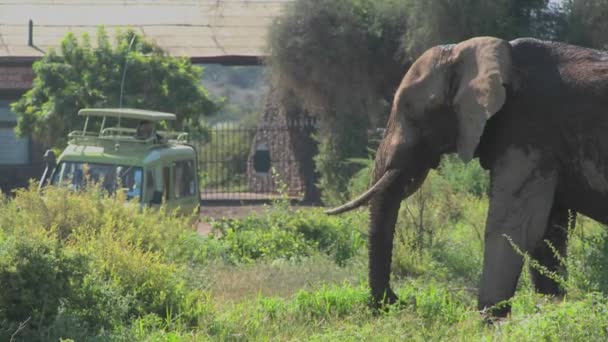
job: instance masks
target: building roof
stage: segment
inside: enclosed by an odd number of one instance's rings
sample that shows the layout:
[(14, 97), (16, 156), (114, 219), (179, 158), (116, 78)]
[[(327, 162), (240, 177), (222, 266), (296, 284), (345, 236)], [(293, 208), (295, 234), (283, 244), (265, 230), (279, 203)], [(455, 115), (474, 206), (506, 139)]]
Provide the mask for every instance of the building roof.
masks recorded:
[[(41, 57), (49, 48), (58, 46), (64, 35), (71, 30), (78, 35), (87, 31), (94, 42), (99, 25), (105, 26), (109, 34), (113, 34), (116, 28), (130, 27), (154, 41), (171, 55), (189, 57), (194, 61), (203, 62), (229, 62), (232, 57), (238, 65), (238, 60), (255, 60), (265, 54), (266, 38), (268, 28), (274, 18), (280, 14), (284, 5), (292, 0), (93, 0), (0, 0), (0, 61), (32, 61)], [(30, 18), (33, 22), (33, 46), (28, 45), (28, 25)]]

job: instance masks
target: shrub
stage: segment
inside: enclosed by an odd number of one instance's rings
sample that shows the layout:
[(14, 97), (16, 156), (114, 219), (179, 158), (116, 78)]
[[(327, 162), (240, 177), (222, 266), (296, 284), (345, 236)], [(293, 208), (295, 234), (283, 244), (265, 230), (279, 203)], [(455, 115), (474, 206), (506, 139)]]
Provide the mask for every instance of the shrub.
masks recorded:
[(438, 172), (447, 182), (452, 189), (454, 191), (458, 193), (468, 193), (480, 197), (488, 194), (489, 188), (489, 173), (481, 167), (479, 163), (476, 159), (466, 164), (455, 155), (447, 155), (442, 160)]
[(507, 337), (511, 340), (524, 341), (595, 341), (606, 340), (608, 325), (605, 318), (608, 307), (606, 298), (596, 293), (590, 293), (578, 301), (570, 301), (566, 300), (560, 304), (534, 305), (532, 312), (526, 312), (514, 319), (501, 329), (497, 331), (499, 336)]
[(95, 188), (81, 194), (62, 189), (47, 188), (41, 197), (33, 185), (31, 189), (19, 191), (14, 199), (0, 204), (0, 319), (5, 328), (0, 334), (13, 333), (20, 323), (31, 317), (20, 336), (29, 340), (45, 340), (54, 336), (59, 337), (81, 336), (83, 330), (92, 335), (122, 327), (138, 317), (153, 315), (164, 318), (168, 315), (186, 327), (197, 326), (203, 320), (214, 319), (207, 294), (187, 282), (186, 262), (200, 262), (205, 251), (203, 241), (189, 226), (190, 217), (181, 218), (158, 211), (140, 211), (138, 205), (125, 205), (123, 199), (104, 198)]
[(26, 234), (19, 236), (10, 236), (0, 243), (0, 323), (6, 324), (4, 331), (0, 331), (0, 339), (5, 340), (2, 334), (12, 330), (16, 330), (20, 323), (27, 322), (25, 334), (30, 334), (34, 331), (43, 332), (54, 322), (58, 315), (64, 302), (73, 300), (75, 296), (74, 289), (81, 285), (88, 261), (86, 256), (66, 250), (43, 232), (35, 234)]
[[(487, 199), (484, 193), (477, 195), (472, 189), (476, 188), (467, 186), (455, 187), (452, 179), (459, 179), (458, 175), (444, 176), (444, 172), (448, 172), (456, 162), (446, 168), (430, 172), (425, 182), (419, 190), (402, 204), (397, 225), (396, 224), (393, 270), (398, 276), (421, 275), (430, 272), (439, 278), (452, 279), (461, 279), (474, 286), (480, 273), (483, 250), (483, 232), (487, 206)], [(478, 168), (478, 165), (466, 166), (460, 165), (455, 173), (468, 174), (467, 170)], [(470, 184), (481, 184), (476, 181)]]
[(300, 209), (298, 210), (285, 210), (269, 211), (263, 215), (250, 217), (240, 220), (221, 220), (213, 222), (213, 226), (220, 234), (216, 239), (225, 244), (226, 248), (224, 258), (232, 263), (249, 262), (259, 259), (275, 259), (279, 258), (296, 260), (302, 257), (308, 256), (318, 251), (331, 255), (338, 264), (343, 264), (358, 252), (364, 243), (362, 235), (356, 228), (360, 221), (361, 213), (341, 218), (329, 217), (317, 209)]
[(608, 261), (608, 235), (606, 227), (579, 214), (576, 220), (576, 227), (574, 231), (570, 231), (569, 237), (568, 258), (563, 261), (568, 272), (568, 278), (566, 282), (566, 288), (570, 295), (582, 296), (590, 292), (599, 292), (604, 295), (608, 295), (608, 267), (606, 266)]

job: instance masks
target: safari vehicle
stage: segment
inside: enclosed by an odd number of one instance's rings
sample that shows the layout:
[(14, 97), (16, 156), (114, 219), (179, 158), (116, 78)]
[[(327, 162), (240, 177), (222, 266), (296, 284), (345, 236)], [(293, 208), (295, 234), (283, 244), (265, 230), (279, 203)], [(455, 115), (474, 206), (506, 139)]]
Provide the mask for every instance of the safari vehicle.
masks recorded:
[[(128, 200), (138, 201), (142, 205), (159, 206), (162, 202), (170, 209), (178, 209), (183, 213), (191, 213), (199, 204), (200, 198), (197, 179), (197, 154), (195, 148), (187, 143), (187, 133), (155, 131), (155, 126), (159, 121), (176, 119), (174, 114), (136, 109), (81, 109), (77, 115), (86, 117), (83, 130), (69, 133), (69, 144), (55, 163), (55, 154), (49, 150), (45, 156), (47, 167), (41, 179), (41, 186), (49, 185), (78, 189), (92, 183), (97, 183), (111, 195), (124, 190)], [(99, 131), (88, 131), (89, 119), (94, 117), (103, 119)], [(140, 121), (136, 129), (120, 127), (120, 122), (125, 119)], [(104, 127), (108, 119), (119, 122), (116, 127)]]

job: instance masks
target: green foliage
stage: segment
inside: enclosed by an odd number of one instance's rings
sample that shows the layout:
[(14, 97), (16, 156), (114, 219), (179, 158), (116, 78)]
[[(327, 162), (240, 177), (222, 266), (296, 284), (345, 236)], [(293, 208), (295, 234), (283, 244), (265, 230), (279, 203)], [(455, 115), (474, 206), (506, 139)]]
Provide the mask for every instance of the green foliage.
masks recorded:
[(483, 247), (483, 230), (487, 206), (486, 196), (478, 197), (468, 192), (456, 192), (450, 185), (450, 181), (441, 176), (439, 172), (432, 171), (420, 190), (402, 204), (398, 224), (396, 230), (393, 270), (398, 276), (421, 275), (432, 273), (438, 279), (459, 279), (469, 286), (475, 286), (481, 270), (481, 259)]
[(489, 192), (489, 175), (488, 171), (484, 170), (476, 159), (466, 164), (455, 155), (448, 155), (443, 158), (438, 171), (442, 178), (446, 180), (450, 188), (457, 193), (468, 193), (481, 198)]
[(554, 38), (554, 26), (559, 17), (548, 8), (549, 0), (499, 0), (495, 1), (475, 0), (461, 0), (457, 1), (443, 0), (408, 0), (409, 7), (407, 12), (408, 30), (403, 37), (403, 43), (409, 53), (413, 56), (418, 55), (431, 46), (449, 43), (456, 43), (475, 36), (494, 36), (509, 40), (521, 37)]
[[(367, 137), (363, 130), (359, 129), (362, 125), (362, 121), (345, 120), (342, 127), (336, 127), (337, 130), (346, 130), (351, 132), (351, 135), (341, 134), (316, 134), (315, 139), (318, 143), (318, 153), (314, 158), (316, 170), (320, 175), (318, 183), (319, 188), (322, 189), (322, 199), (325, 204), (330, 205), (334, 205), (345, 201), (352, 195), (348, 190), (349, 179), (357, 172), (359, 166), (349, 161), (351, 156), (363, 156), (367, 146), (361, 143), (366, 141)], [(360, 126), (356, 129), (348, 129), (354, 126)]]
[(53, 337), (78, 337), (85, 333), (95, 335), (103, 331), (117, 329), (135, 318), (150, 315), (161, 317), (171, 313), (185, 326), (193, 326), (212, 315), (207, 303), (208, 299), (204, 291), (187, 283), (185, 260), (196, 260), (202, 248), (187, 252), (191, 247), (183, 241), (201, 238), (189, 228), (188, 219), (151, 211), (138, 212), (138, 206), (125, 206), (120, 199), (104, 198), (98, 188), (82, 194), (74, 194), (62, 189), (47, 188), (43, 197), (33, 189), (19, 191), (13, 200), (1, 204), (0, 209), (1, 252), (0, 257), (0, 321), (5, 329), (0, 330), (0, 339), (5, 340), (19, 324), (30, 319), (20, 334), (25, 340), (46, 340)]
[(279, 259), (298, 260), (312, 255), (316, 252), (321, 252), (332, 256), (337, 264), (343, 264), (357, 254), (364, 242), (362, 235), (355, 227), (360, 216), (349, 216), (345, 218), (328, 217), (319, 210), (283, 210), (271, 211), (261, 216), (251, 216), (241, 220), (232, 220), (226, 219), (213, 222), (213, 227), (220, 233), (218, 238), (226, 247), (224, 259), (233, 263), (246, 263), (261, 259), (270, 260)]
[(606, 297), (596, 294), (589, 294), (576, 301), (565, 300), (559, 304), (533, 305), (529, 310), (522, 312), (520, 317), (515, 319), (501, 329), (500, 334), (505, 339), (524, 341), (536, 341), (540, 340), (559, 341), (582, 341), (603, 340), (607, 338), (606, 310), (608, 309)]
[(483, 231), (488, 199), (475, 193), (476, 186), (453, 187), (454, 177), (445, 173), (466, 173), (461, 168), (477, 168), (476, 164), (459, 165), (454, 161), (443, 161), (441, 170), (431, 172), (421, 190), (402, 204), (393, 253), (393, 286), (403, 303), (382, 313), (374, 312), (368, 308), (367, 271), (362, 229), (368, 221), (364, 211), (341, 217), (327, 217), (317, 209), (290, 209), (287, 202), (279, 202), (264, 213), (240, 219), (216, 221), (214, 236), (200, 236), (191, 228), (190, 217), (180, 218), (168, 213), (147, 210), (105, 197), (94, 187), (81, 194), (48, 187), (42, 195), (33, 188), (18, 192), (14, 199), (0, 198), (0, 340), (9, 340), (14, 333), (17, 341), (45, 341), (71, 338), (75, 341), (147, 341), (286, 340), (336, 341), (351, 340), (440, 340), (555, 341), (606, 340), (608, 311), (606, 253), (608, 242), (606, 228), (579, 215), (576, 229), (571, 233), (567, 259), (563, 259), (570, 276), (563, 281), (569, 295), (560, 300), (535, 294), (525, 270), (512, 303), (513, 315), (495, 326), (485, 325), (475, 306), (483, 252)]
[(608, 49), (608, 39), (605, 34), (608, 30), (608, 24), (605, 19), (608, 15), (608, 2), (604, 0), (565, 0), (563, 3), (563, 11), (564, 21), (560, 34), (562, 39), (575, 44), (601, 49)]
[[(362, 119), (379, 114), (368, 111), (377, 107), (378, 97), (383, 95), (378, 88), (384, 81), (388, 67), (402, 65), (398, 41), (405, 28), (403, 7), (395, 1), (345, 0), (314, 0), (310, 1), (296, 1), (288, 5), (284, 14), (273, 25), (269, 39), (271, 56), (268, 60), (273, 81), (278, 82), (281, 87), (276, 87), (286, 91), (293, 90), (301, 99), (304, 105), (311, 108), (314, 113), (329, 119), (345, 116), (352, 120)], [(355, 110), (348, 112), (343, 109)], [(352, 53), (355, 46), (356, 53)]]
[(351, 313), (354, 309), (364, 307), (368, 300), (368, 295), (364, 288), (355, 288), (347, 284), (339, 287), (323, 287), (315, 292), (301, 291), (294, 296), (294, 304), (297, 314), (309, 319), (332, 319), (345, 316)]
[[(481, 257), (479, 253), (482, 249), (483, 225), (487, 208), (487, 194), (489, 187), (489, 175), (476, 161), (465, 164), (457, 156), (449, 155), (443, 158), (438, 169), (430, 172), (425, 182), (419, 191), (402, 203), (398, 224), (396, 230), (393, 270), (398, 276), (421, 275), (429, 272), (429, 263), (433, 265), (432, 271), (447, 278), (456, 277), (466, 279), (468, 285), (474, 285), (481, 269)], [(350, 159), (362, 167), (350, 181), (350, 193), (360, 194), (369, 187), (374, 160), (370, 159)], [(466, 250), (471, 253), (462, 253)]]
[(71, 253), (60, 248), (51, 237), (47, 236), (43, 231), (35, 235), (11, 236), (0, 243), (0, 283), (2, 287), (0, 294), (0, 322), (7, 322), (9, 327), (16, 328), (20, 322), (29, 321), (29, 325), (34, 329), (41, 329), (52, 323), (58, 315), (62, 299), (74, 297), (73, 286), (78, 286), (82, 283), (86, 264), (86, 257), (78, 253)]
[[(305, 109), (320, 118), (320, 129), (316, 139), (319, 144), (319, 153), (315, 160), (320, 176), (320, 186), (323, 191), (323, 200), (328, 203), (335, 203), (344, 199), (348, 180), (357, 169), (346, 161), (353, 157), (365, 157), (367, 153), (367, 129), (371, 126), (383, 126), (387, 116), (387, 106), (394, 91), (393, 85), (398, 81), (385, 79), (387, 75), (394, 75), (394, 79), (400, 79), (405, 69), (405, 61), (400, 51), (399, 38), (405, 28), (403, 7), (399, 1), (343, 0), (315, 0), (311, 1), (298, 1), (288, 4), (285, 13), (273, 26), (270, 37), (270, 57), (268, 63), (273, 86), (286, 94), (295, 93)], [(292, 99), (290, 95), (278, 97)]]
[(575, 253), (579, 258), (567, 258), (564, 265), (568, 270), (569, 274), (567, 280), (566, 287), (569, 292), (574, 292), (580, 295), (581, 294), (592, 292), (600, 292), (605, 295), (608, 295), (608, 271), (607, 267), (608, 255), (608, 235), (606, 231), (606, 227), (578, 214), (576, 230), (570, 233), (570, 243), (568, 253)]
[[(489, 173), (481, 167), (476, 159), (466, 164), (459, 159), (456, 155), (447, 155), (442, 158), (437, 174), (441, 176), (442, 182), (454, 192), (458, 194), (470, 194), (481, 198), (489, 192)], [(354, 194), (358, 194), (363, 192), (369, 188), (374, 165), (374, 161), (372, 157), (369, 158), (350, 158), (349, 162), (358, 166), (359, 170), (352, 177), (349, 182), (349, 193)]]
[[(117, 31), (114, 45), (103, 27), (98, 30), (96, 44), (92, 44), (89, 36), (85, 34), (79, 39), (71, 32), (63, 38), (59, 51), (50, 50), (41, 60), (34, 63), (35, 78), (33, 87), (18, 101), (12, 105), (12, 110), (18, 115), (18, 130), (20, 134), (34, 136), (50, 146), (61, 147), (66, 144), (67, 134), (71, 131), (82, 128), (83, 119), (76, 115), (79, 109), (87, 107), (119, 107), (119, 102), (122, 76), (126, 59), (128, 64), (128, 69), (124, 89), (123, 106), (171, 112), (178, 114), (178, 127), (197, 133), (201, 128), (200, 121), (202, 114), (211, 114), (216, 110), (216, 106), (208, 97), (206, 90), (201, 86), (202, 68), (192, 65), (188, 59), (167, 56), (161, 49), (132, 30)], [(134, 36), (134, 43), (130, 51), (129, 44)]]

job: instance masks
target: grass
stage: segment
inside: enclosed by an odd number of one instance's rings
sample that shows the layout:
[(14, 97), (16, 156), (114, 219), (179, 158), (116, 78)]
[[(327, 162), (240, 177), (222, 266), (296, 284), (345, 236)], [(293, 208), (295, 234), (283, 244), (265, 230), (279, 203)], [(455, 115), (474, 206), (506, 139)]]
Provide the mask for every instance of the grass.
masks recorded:
[(604, 227), (584, 217), (578, 219), (565, 263), (570, 276), (563, 280), (569, 295), (560, 300), (535, 294), (526, 271), (522, 273), (510, 318), (491, 326), (485, 324), (476, 309), (476, 296), (483, 251), (483, 223), (488, 205), (483, 193), (447, 185), (452, 180), (434, 172), (421, 191), (403, 205), (397, 229), (393, 262), (393, 287), (404, 303), (385, 312), (372, 312), (368, 305), (366, 238), (367, 214), (363, 211), (341, 217), (327, 217), (319, 209), (293, 210), (282, 202), (270, 207), (267, 212), (232, 221), (213, 221), (214, 234), (200, 237), (191, 226), (191, 218), (125, 206), (120, 200), (109, 199), (94, 190), (79, 194), (50, 188), (41, 196), (34, 188), (17, 193), (15, 198), (0, 201), (0, 340), (35, 341), (70, 339), (77, 341), (200, 341), (217, 340), (346, 341), (443, 340), (466, 341), (555, 341), (606, 340), (608, 328), (607, 265), (608, 241)]
[(297, 263), (282, 261), (261, 262), (247, 265), (227, 265), (223, 263), (218, 263), (209, 267), (205, 273), (208, 275), (209, 287), (214, 295), (215, 300), (220, 302), (227, 301), (235, 302), (258, 296), (269, 296), (285, 298), (289, 298), (301, 290), (314, 290), (329, 284), (341, 284), (345, 283), (356, 284), (363, 284), (365, 280), (361, 271), (365, 266), (360, 258), (344, 267), (338, 265), (328, 256), (316, 255)]

